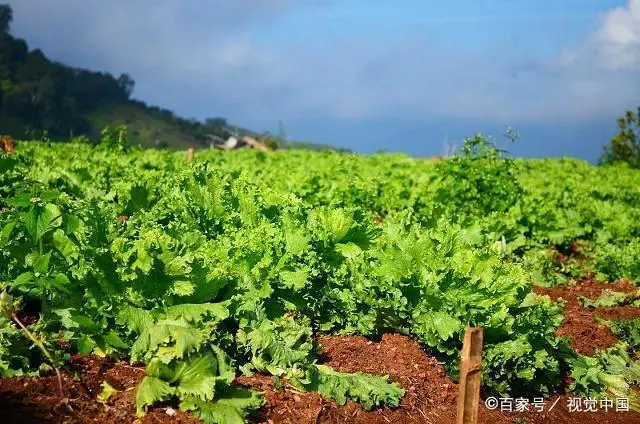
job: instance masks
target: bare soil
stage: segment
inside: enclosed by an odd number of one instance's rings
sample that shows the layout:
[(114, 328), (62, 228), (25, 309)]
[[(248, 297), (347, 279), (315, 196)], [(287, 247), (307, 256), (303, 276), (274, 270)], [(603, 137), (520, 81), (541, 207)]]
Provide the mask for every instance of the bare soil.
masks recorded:
[[(188, 424), (201, 422), (178, 411), (175, 416), (166, 415), (167, 408), (156, 408), (140, 420), (135, 417), (135, 388), (144, 375), (144, 370), (124, 362), (115, 363), (95, 357), (77, 357), (71, 358), (68, 364), (69, 372), (63, 372), (63, 389), (73, 413), (62, 403), (57, 390), (58, 381), (55, 375), (46, 377), (10, 378), (0, 379), (0, 409), (4, 417), (2, 423), (12, 424), (41, 423), (99, 423), (103, 424), (120, 423), (167, 423)], [(105, 405), (95, 398), (102, 390), (102, 381), (106, 381), (118, 391)]]
[(566, 302), (564, 312), (565, 316), (563, 324), (557, 331), (558, 335), (569, 339), (571, 347), (578, 353), (592, 357), (599, 350), (609, 348), (617, 342), (616, 338), (608, 327), (596, 321), (596, 315), (606, 319), (630, 319), (640, 316), (640, 308), (629, 306), (621, 306), (601, 308), (585, 308), (577, 297), (581, 296), (596, 300), (606, 290), (629, 293), (638, 290), (636, 286), (626, 280), (622, 280), (614, 283), (601, 283), (588, 278), (570, 285), (550, 288), (534, 287), (535, 292), (542, 295), (548, 295), (553, 300), (562, 299)]

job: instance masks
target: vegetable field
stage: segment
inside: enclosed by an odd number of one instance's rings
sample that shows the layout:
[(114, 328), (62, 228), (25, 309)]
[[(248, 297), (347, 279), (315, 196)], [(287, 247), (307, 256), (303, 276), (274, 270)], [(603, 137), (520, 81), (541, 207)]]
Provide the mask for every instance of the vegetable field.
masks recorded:
[[(185, 422), (226, 423), (263, 422), (450, 422), (462, 339), (466, 326), (484, 327), (483, 396), (628, 398), (631, 412), (606, 415), (605, 422), (639, 422), (640, 400), (640, 267), (640, 172), (621, 165), (598, 167), (573, 159), (524, 160), (507, 158), (482, 136), (476, 136), (454, 157), (431, 161), (389, 154), (366, 156), (334, 152), (284, 151), (201, 151), (188, 163), (184, 153), (79, 144), (18, 143), (12, 155), (0, 153), (0, 405), (18, 405), (47, 422), (82, 422), (87, 415), (105, 422)], [(534, 415), (497, 414), (482, 408), (480, 418), (492, 422), (575, 422)], [(18, 401), (21, 392), (54, 402), (41, 410)]]

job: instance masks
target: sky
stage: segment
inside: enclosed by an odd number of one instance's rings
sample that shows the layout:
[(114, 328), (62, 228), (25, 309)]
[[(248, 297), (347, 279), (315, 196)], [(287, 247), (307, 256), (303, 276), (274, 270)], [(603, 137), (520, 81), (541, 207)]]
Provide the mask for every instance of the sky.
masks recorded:
[(14, 11), (13, 34), (26, 39), (32, 48), (40, 48), (51, 58), (73, 66), (118, 73), (128, 72), (136, 81), (134, 97), (171, 110), (182, 116), (201, 119), (222, 116), (232, 123), (260, 131), (277, 132), (281, 120), (288, 138), (330, 144), (365, 153), (384, 150), (420, 156), (441, 155), (448, 145), (460, 146), (462, 139), (482, 131), (504, 145), (507, 126), (521, 133), (519, 142), (506, 147), (515, 154), (528, 157), (575, 156), (594, 161), (615, 131), (615, 118), (628, 108), (640, 106), (640, 0), (401, 0), (296, 0), (118, 0), (102, 1), (70, 0), (9, 0)]

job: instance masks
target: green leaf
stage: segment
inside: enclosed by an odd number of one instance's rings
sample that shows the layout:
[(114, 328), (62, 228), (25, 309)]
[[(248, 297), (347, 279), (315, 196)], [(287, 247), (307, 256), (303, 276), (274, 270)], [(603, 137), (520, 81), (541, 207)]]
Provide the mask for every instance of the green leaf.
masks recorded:
[(280, 278), (283, 286), (295, 290), (302, 290), (307, 285), (308, 279), (308, 269), (300, 269), (295, 271), (280, 271)]
[(295, 255), (300, 255), (306, 251), (309, 246), (310, 238), (304, 235), (304, 233), (300, 230), (296, 231), (290, 232), (285, 233), (285, 239), (287, 251), (288, 251)]
[(14, 287), (18, 287), (29, 284), (35, 280), (35, 275), (31, 272), (27, 272), (20, 274), (14, 281), (13, 285)]
[(25, 224), (27, 231), (35, 242), (39, 242), (42, 237), (51, 229), (58, 225), (60, 220), (60, 211), (56, 205), (48, 204), (43, 207), (38, 206), (31, 209), (27, 214), (25, 220)]
[(195, 292), (195, 285), (191, 282), (187, 280), (175, 280), (171, 288), (171, 293), (177, 296), (181, 297), (185, 297), (192, 296)]
[(294, 380), (294, 384), (302, 387), (306, 390), (316, 391), (326, 398), (335, 399), (338, 404), (344, 405), (348, 399), (361, 403), (365, 409), (369, 410), (376, 406), (387, 404), (393, 407), (397, 407), (405, 392), (397, 383), (389, 383), (387, 375), (383, 377), (359, 373), (350, 374), (338, 372), (325, 365), (312, 365), (307, 370), (306, 381)]
[(75, 243), (68, 237), (64, 233), (62, 230), (58, 230), (53, 233), (53, 244), (56, 249), (60, 252), (67, 262), (67, 263), (71, 264), (79, 259), (79, 250)]
[(170, 360), (174, 358), (181, 358), (197, 349), (205, 340), (206, 335), (205, 331), (194, 327), (183, 320), (160, 320), (154, 325), (143, 331), (132, 347), (131, 354), (132, 360), (136, 361), (153, 356), (155, 351), (155, 355), (160, 355), (166, 360)]
[(632, 293), (618, 292), (609, 290), (605, 290), (597, 299), (593, 300), (583, 296), (578, 296), (578, 299), (582, 302), (583, 306), (593, 308), (606, 307), (610, 307), (624, 305), (640, 306), (640, 289)]
[(200, 419), (206, 424), (245, 424), (249, 413), (260, 408), (263, 402), (263, 394), (254, 391), (242, 388), (228, 388), (224, 394), (224, 397), (219, 398), (215, 401), (211, 402), (204, 401), (197, 398), (191, 397), (184, 399), (180, 404), (180, 409), (186, 411), (192, 411), (195, 416)]
[(362, 253), (362, 249), (359, 246), (352, 242), (340, 244), (336, 244), (336, 250), (342, 254), (345, 258), (355, 260)]
[(163, 366), (160, 372), (161, 376), (175, 386), (178, 394), (183, 397), (188, 396), (194, 396), (204, 400), (212, 400), (215, 393), (217, 362), (214, 356), (210, 354), (194, 356), (170, 366)]
[(81, 336), (76, 343), (76, 346), (80, 355), (88, 355), (92, 353), (97, 346), (97, 344), (93, 337), (87, 335), (85, 336)]
[(27, 194), (22, 194), (12, 198), (6, 200), (7, 205), (17, 207), (27, 207), (31, 205), (31, 199), (32, 197), (30, 193), (25, 193)]
[(120, 337), (115, 331), (111, 330), (104, 336), (104, 342), (109, 346), (113, 347), (117, 349), (127, 349), (131, 346), (124, 341)]
[(187, 275), (191, 271), (191, 267), (188, 262), (190, 260), (186, 257), (175, 256), (174, 254), (170, 253), (168, 254), (163, 254), (160, 258), (164, 265), (164, 273), (169, 276), (173, 277)]
[(217, 363), (219, 376), (218, 380), (223, 382), (227, 385), (231, 385), (236, 376), (236, 372), (235, 368), (231, 365), (231, 361), (225, 352), (219, 347), (214, 345), (212, 349), (215, 355)]
[(259, 322), (253, 322), (251, 326), (238, 333), (238, 342), (250, 348), (252, 354), (251, 365), (260, 371), (267, 371), (274, 375), (282, 375), (296, 364), (307, 362), (314, 347), (310, 328), (297, 322), (292, 317), (283, 317), (275, 321), (264, 319)]
[(225, 303), (204, 303), (202, 304), (182, 304), (169, 307), (165, 309), (165, 317), (169, 319), (178, 319), (182, 318), (188, 322), (195, 323), (201, 322), (205, 319), (213, 319), (214, 322), (221, 322), (229, 317), (229, 312)]
[(41, 254), (33, 265), (34, 273), (40, 274), (42, 275), (47, 273), (49, 269), (49, 264), (51, 257), (51, 251), (48, 251), (48, 252), (42, 255)]
[(64, 234), (69, 235), (76, 234), (78, 230), (83, 226), (82, 221), (77, 216), (73, 215), (66, 215), (65, 219)]
[(56, 190), (47, 190), (40, 193), (39, 197), (42, 202), (51, 202), (55, 200), (60, 196), (60, 192)]
[(430, 311), (423, 313), (419, 313), (414, 317), (415, 323), (414, 331), (418, 333), (429, 346), (436, 346), (441, 345), (442, 341), (448, 340), (464, 328), (463, 323), (458, 319), (444, 312), (438, 311)]
[(104, 403), (108, 402), (109, 398), (118, 392), (118, 390), (117, 390), (110, 385), (107, 381), (103, 381), (101, 385), (102, 389), (103, 389), (97, 396), (97, 400), (103, 403)]
[(67, 294), (71, 294), (71, 283), (67, 276), (63, 274), (55, 274), (50, 277), (46, 278), (47, 285), (50, 289), (60, 291)]
[(96, 323), (88, 317), (81, 315), (72, 315), (71, 320), (77, 324), (79, 329), (89, 332), (93, 333), (101, 331), (101, 326)]
[(117, 317), (117, 322), (125, 327), (126, 327), (139, 334), (147, 331), (154, 323), (151, 313), (145, 310), (125, 305), (119, 309)]
[(332, 240), (339, 243), (341, 241), (346, 237), (349, 231), (354, 224), (353, 216), (343, 209), (336, 209), (329, 212), (327, 219), (328, 228), (332, 237)]
[(169, 399), (175, 395), (175, 389), (170, 386), (166, 381), (156, 377), (145, 376), (139, 385), (137, 390), (136, 397), (137, 415), (140, 416), (144, 414), (144, 407), (162, 401)]
[(11, 221), (3, 227), (2, 231), (0, 231), (0, 247), (2, 247), (9, 243), (11, 239), (11, 236), (17, 224), (17, 222), (15, 221)]
[(149, 204), (149, 192), (147, 188), (143, 186), (139, 185), (135, 185), (131, 187), (130, 193), (130, 200), (127, 207), (127, 213), (132, 214), (140, 210), (147, 208)]

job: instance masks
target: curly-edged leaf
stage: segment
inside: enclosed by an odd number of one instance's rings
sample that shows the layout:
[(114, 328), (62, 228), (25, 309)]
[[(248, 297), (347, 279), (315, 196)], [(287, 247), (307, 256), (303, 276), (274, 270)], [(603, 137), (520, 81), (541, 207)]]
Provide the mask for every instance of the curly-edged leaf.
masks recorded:
[(169, 251), (162, 253), (159, 258), (164, 265), (164, 273), (169, 276), (183, 276), (189, 274), (192, 268), (189, 263), (190, 259), (189, 256), (177, 256), (173, 253)]
[(263, 395), (255, 391), (242, 388), (229, 388), (224, 394), (224, 396), (213, 401), (204, 401), (197, 398), (191, 397), (184, 399), (180, 404), (180, 409), (186, 411), (191, 411), (196, 417), (200, 419), (206, 424), (245, 424), (250, 412), (257, 410), (263, 404)]
[(97, 400), (100, 402), (104, 403), (108, 402), (109, 398), (118, 392), (115, 388), (110, 385), (107, 381), (103, 381), (101, 385), (102, 389), (103, 389), (97, 396)]
[(287, 251), (295, 255), (300, 255), (308, 249), (310, 240), (301, 230), (293, 230), (290, 232), (286, 232), (284, 235), (286, 246)]
[(190, 357), (185, 360), (177, 361), (169, 365), (162, 364), (158, 361), (154, 361), (155, 366), (152, 372), (175, 387), (177, 393), (180, 397), (193, 396), (205, 400), (212, 400), (215, 393), (215, 389), (217, 369), (217, 362), (215, 357), (211, 354), (204, 354)]
[(597, 299), (593, 300), (583, 296), (578, 296), (578, 299), (582, 302), (583, 306), (592, 308), (617, 306), (624, 305), (640, 306), (640, 289), (632, 293), (618, 292), (609, 290), (605, 290)]
[(170, 290), (170, 293), (180, 297), (187, 297), (192, 296), (195, 292), (195, 285), (191, 282), (187, 280), (178, 280), (174, 281)]
[(251, 365), (260, 371), (267, 371), (274, 375), (282, 375), (295, 364), (307, 362), (314, 348), (311, 336), (311, 329), (305, 325), (298, 324), (292, 317), (283, 317), (274, 322), (263, 318), (258, 324), (254, 322), (250, 328), (238, 333), (238, 342), (250, 348), (252, 355)]
[(116, 319), (119, 324), (139, 334), (140, 334), (148, 330), (154, 323), (152, 315), (149, 311), (125, 305), (120, 308)]
[(307, 368), (306, 381), (294, 380), (294, 384), (310, 391), (316, 391), (326, 398), (335, 399), (340, 405), (344, 405), (348, 399), (360, 403), (369, 411), (375, 406), (388, 405), (396, 408), (405, 392), (397, 383), (388, 383), (388, 376), (383, 377), (361, 373), (350, 374), (338, 372), (325, 365), (313, 365)]
[(295, 271), (280, 271), (280, 279), (283, 287), (288, 288), (295, 290), (300, 290), (304, 288), (307, 284), (308, 280), (308, 269), (299, 269)]
[(352, 242), (346, 243), (340, 243), (336, 245), (336, 250), (346, 258), (354, 260), (362, 253), (362, 249), (359, 246)]
[(188, 322), (193, 323), (201, 322), (206, 320), (207, 322), (212, 321), (217, 323), (229, 318), (229, 312), (226, 304), (222, 303), (204, 303), (202, 304), (182, 304), (169, 307), (165, 309), (165, 317), (169, 319), (183, 319)]
[(627, 319), (613, 320), (606, 323), (611, 329), (614, 334), (619, 340), (623, 340), (628, 343), (631, 349), (636, 352), (640, 352), (640, 318), (636, 318), (634, 319)]
[(132, 347), (131, 354), (132, 360), (138, 361), (144, 358), (149, 358), (155, 355), (163, 357), (168, 362), (174, 358), (181, 358), (197, 349), (207, 338), (208, 333), (189, 324), (183, 320), (160, 320), (141, 334)]
[(438, 311), (430, 311), (423, 313), (417, 313), (414, 317), (414, 331), (421, 336), (422, 340), (428, 345), (432, 347), (441, 345), (443, 341), (448, 340), (464, 328), (463, 323), (458, 319), (444, 312)]
[(136, 399), (137, 412), (139, 416), (144, 415), (144, 408), (155, 403), (169, 399), (175, 395), (175, 388), (171, 387), (167, 382), (159, 378), (150, 376), (145, 376), (137, 388)]

